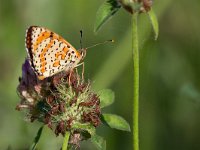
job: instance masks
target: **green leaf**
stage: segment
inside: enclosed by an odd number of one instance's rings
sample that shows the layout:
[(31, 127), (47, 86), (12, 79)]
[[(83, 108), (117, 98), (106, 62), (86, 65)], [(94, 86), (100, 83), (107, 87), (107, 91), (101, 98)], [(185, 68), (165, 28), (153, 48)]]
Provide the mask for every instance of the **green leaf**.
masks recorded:
[(62, 150), (67, 150), (69, 140), (70, 134), (69, 132), (67, 132), (66, 131), (65, 136), (63, 141)]
[(95, 127), (90, 124), (84, 124), (76, 123), (72, 125), (73, 130), (74, 129), (87, 131), (91, 136), (94, 135), (96, 130), (95, 131)]
[(100, 90), (98, 93), (100, 100), (100, 104), (101, 108), (107, 107), (107, 106), (111, 105), (114, 101), (115, 96), (113, 91), (109, 89), (102, 89), (104, 90)]
[(92, 143), (96, 146), (98, 150), (106, 150), (106, 142), (103, 137), (100, 136), (96, 134), (95, 135), (91, 137), (91, 139)]
[(42, 133), (44, 126), (43, 126), (41, 127), (40, 127), (35, 138), (33, 143), (31, 147), (30, 146), (30, 150), (35, 150), (36, 148)]
[(112, 128), (119, 129), (117, 130), (129, 131), (130, 133), (131, 129), (130, 131), (130, 126), (128, 122), (124, 119), (121, 117), (117, 115), (111, 114), (102, 114), (101, 118), (102, 122)]
[(103, 24), (107, 21), (118, 11), (121, 6), (116, 0), (106, 0), (99, 8), (96, 15), (96, 19), (94, 27), (94, 32), (96, 32), (101, 28)]
[(159, 27), (157, 18), (152, 8), (148, 13), (150, 20), (154, 31), (155, 37), (155, 41), (158, 37), (159, 31)]

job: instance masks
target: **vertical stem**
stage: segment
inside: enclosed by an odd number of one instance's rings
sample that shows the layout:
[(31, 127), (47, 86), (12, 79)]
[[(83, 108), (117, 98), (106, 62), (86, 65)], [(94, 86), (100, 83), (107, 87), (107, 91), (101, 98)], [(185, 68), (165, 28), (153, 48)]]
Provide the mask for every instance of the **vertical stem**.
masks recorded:
[(132, 16), (132, 40), (133, 64), (133, 71), (134, 75), (133, 80), (133, 149), (135, 150), (139, 150), (139, 57), (138, 40), (138, 32), (137, 25), (138, 27), (137, 21), (138, 17), (138, 13), (134, 13)]
[(70, 132), (66, 131), (65, 136), (63, 141), (62, 150), (67, 150), (69, 140)]

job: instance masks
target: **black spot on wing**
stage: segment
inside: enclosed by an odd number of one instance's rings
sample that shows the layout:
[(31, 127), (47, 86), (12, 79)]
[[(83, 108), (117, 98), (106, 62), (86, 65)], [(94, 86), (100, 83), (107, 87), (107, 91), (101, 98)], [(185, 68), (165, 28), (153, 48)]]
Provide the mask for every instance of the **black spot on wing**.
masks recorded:
[(51, 32), (50, 34), (50, 38), (53, 38), (53, 34), (55, 33)]

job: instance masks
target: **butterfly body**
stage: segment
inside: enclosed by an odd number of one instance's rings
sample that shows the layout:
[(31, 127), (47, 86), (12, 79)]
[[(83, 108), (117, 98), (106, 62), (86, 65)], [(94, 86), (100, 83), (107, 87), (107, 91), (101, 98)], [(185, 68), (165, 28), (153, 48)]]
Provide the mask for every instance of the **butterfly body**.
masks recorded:
[(63, 38), (57, 34), (45, 28), (36, 26), (32, 26), (27, 29), (26, 36), (26, 47), (29, 59), (30, 64), (34, 70), (39, 79), (42, 80), (45, 78), (53, 76), (55, 74), (65, 70), (68, 71), (73, 69), (83, 58), (83, 50), (79, 51), (78, 51), (69, 43)]

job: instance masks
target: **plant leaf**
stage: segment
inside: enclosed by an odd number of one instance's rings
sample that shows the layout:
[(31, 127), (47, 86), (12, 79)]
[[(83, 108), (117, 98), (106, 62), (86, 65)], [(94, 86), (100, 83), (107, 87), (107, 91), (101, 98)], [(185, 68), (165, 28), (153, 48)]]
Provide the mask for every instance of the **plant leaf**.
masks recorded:
[(100, 90), (98, 93), (100, 100), (100, 104), (101, 108), (107, 107), (107, 106), (111, 105), (114, 101), (115, 96), (113, 91), (109, 89), (102, 89), (104, 90)]
[(106, 142), (104, 138), (96, 134), (92, 136), (91, 139), (92, 143), (96, 146), (98, 150), (106, 150)]
[(159, 27), (157, 18), (152, 8), (148, 13), (150, 19), (154, 32), (155, 36), (155, 40), (157, 40), (159, 32)]
[(128, 122), (124, 119), (121, 117), (117, 115), (111, 114), (102, 114), (101, 118), (102, 122), (112, 128), (119, 129), (117, 130), (129, 131), (130, 133), (131, 129), (130, 131), (130, 126)]
[(84, 124), (76, 123), (72, 125), (72, 128), (75, 129), (80, 130), (84, 130), (88, 132), (91, 136), (95, 134), (95, 127), (89, 124)]
[(30, 150), (35, 150), (40, 139), (44, 126), (40, 127), (35, 138), (33, 143), (31, 147), (30, 146)]
[(106, 0), (99, 8), (97, 12), (96, 17), (94, 28), (94, 32), (97, 32), (105, 22), (109, 20), (119, 9), (122, 6), (115, 0)]

